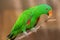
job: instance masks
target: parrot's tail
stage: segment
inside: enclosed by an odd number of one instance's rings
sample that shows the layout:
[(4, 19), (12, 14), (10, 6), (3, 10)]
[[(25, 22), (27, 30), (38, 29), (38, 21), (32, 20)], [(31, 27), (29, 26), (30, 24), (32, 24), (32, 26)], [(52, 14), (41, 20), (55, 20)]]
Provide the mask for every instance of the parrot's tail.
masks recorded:
[(10, 33), (7, 37), (7, 40), (14, 40), (16, 37), (14, 35)]

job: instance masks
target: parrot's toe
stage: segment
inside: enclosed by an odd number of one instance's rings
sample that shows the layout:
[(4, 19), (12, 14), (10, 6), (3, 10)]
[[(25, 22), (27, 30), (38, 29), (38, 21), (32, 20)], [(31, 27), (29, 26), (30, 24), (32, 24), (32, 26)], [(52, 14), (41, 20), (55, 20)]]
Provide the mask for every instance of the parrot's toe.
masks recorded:
[(37, 31), (36, 28), (32, 28), (31, 30), (32, 32), (36, 32)]
[(25, 36), (28, 36), (28, 33), (27, 32), (23, 32)]

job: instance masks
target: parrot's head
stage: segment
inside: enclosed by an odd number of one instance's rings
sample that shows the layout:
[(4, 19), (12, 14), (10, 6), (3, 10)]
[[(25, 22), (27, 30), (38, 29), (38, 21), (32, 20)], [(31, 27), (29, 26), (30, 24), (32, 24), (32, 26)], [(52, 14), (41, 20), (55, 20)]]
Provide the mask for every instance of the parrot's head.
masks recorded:
[(43, 14), (47, 14), (49, 18), (50, 17), (52, 16), (52, 7), (46, 4), (42, 4), (41, 3), (40, 8)]

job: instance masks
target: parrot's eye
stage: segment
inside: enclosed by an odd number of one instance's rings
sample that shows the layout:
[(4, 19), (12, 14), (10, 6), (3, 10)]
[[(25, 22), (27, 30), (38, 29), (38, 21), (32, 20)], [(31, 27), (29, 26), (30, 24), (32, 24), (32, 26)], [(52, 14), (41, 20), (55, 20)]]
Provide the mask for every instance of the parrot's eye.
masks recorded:
[(48, 10), (48, 8), (45, 9)]

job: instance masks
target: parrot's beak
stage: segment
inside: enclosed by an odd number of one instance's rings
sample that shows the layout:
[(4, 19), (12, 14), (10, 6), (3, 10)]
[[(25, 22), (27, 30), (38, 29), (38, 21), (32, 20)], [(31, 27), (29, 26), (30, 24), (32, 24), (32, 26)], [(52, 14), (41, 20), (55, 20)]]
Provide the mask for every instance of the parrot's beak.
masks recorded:
[(49, 17), (48, 15), (49, 19), (52, 15), (52, 10), (49, 11)]

